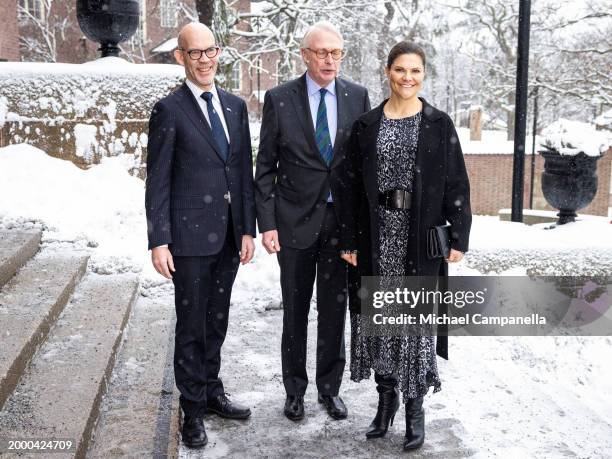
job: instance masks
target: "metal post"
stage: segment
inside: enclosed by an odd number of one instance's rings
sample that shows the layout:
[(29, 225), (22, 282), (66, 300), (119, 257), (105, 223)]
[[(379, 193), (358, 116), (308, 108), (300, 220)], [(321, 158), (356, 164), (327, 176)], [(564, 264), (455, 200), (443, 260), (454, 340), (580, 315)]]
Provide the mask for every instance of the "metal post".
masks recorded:
[(523, 218), (524, 163), (525, 157), (526, 124), (527, 104), (528, 80), (529, 43), (530, 25), (530, 0), (520, 0), (519, 5), (519, 15), (517, 61), (516, 97), (515, 108), (515, 128), (514, 151), (513, 177), (512, 190), (512, 209), (511, 220), (515, 222), (522, 222)]

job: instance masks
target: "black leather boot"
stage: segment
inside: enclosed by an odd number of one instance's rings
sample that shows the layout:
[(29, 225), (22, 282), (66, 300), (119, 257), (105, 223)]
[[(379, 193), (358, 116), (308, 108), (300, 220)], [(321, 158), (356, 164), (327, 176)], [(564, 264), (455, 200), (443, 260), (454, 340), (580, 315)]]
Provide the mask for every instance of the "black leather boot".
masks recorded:
[(411, 450), (419, 448), (423, 445), (425, 436), (425, 424), (424, 411), (422, 407), (423, 403), (423, 396), (409, 399), (406, 405), (406, 432), (403, 446), (404, 450)]
[(379, 396), (379, 401), (376, 415), (369, 427), (369, 429), (366, 433), (366, 438), (380, 438), (385, 436), (388, 430), (389, 426), (393, 424), (394, 417), (400, 405), (399, 396), (399, 392), (396, 387), (397, 383), (397, 378), (393, 375), (385, 377), (376, 374), (377, 389)]

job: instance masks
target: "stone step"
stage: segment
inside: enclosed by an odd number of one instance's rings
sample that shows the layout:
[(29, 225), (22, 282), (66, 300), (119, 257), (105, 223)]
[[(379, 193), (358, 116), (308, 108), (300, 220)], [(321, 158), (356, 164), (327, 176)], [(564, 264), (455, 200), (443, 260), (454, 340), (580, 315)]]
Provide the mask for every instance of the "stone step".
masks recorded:
[[(46, 341), (37, 352), (0, 414), (0, 438), (19, 438), (70, 439), (75, 445), (69, 457), (85, 457), (93, 429), (98, 418), (100, 402), (105, 391), (133, 302), (138, 290), (138, 277), (133, 274), (106, 275), (88, 274), (79, 285), (72, 298), (50, 332)], [(41, 457), (34, 453), (31, 457)]]
[(0, 350), (0, 409), (17, 384), (26, 367), (39, 346), (44, 342), (50, 329), (63, 309), (86, 270), (88, 255), (79, 252), (69, 255), (61, 255), (43, 250), (25, 265), (0, 292), (0, 330), (2, 346)]
[(0, 288), (9, 281), (22, 266), (38, 251), (41, 238), (41, 230), (23, 231), (4, 230), (0, 232)]
[(87, 457), (92, 458), (125, 457), (145, 457), (164, 458), (177, 449), (176, 436), (173, 432), (170, 424), (172, 405), (179, 401), (173, 395), (174, 384), (173, 369), (173, 329), (175, 323), (173, 297), (171, 293), (154, 298), (139, 296), (126, 328), (125, 337), (121, 347), (108, 389), (100, 409), (100, 416)]

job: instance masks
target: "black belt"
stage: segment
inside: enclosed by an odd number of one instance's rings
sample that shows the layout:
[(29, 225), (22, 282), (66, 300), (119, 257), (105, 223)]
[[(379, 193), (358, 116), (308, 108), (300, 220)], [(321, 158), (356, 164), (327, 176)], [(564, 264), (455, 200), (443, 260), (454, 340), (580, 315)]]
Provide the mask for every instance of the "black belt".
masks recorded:
[(378, 200), (379, 204), (387, 208), (392, 209), (411, 209), (411, 193), (405, 190), (389, 190), (379, 194)]

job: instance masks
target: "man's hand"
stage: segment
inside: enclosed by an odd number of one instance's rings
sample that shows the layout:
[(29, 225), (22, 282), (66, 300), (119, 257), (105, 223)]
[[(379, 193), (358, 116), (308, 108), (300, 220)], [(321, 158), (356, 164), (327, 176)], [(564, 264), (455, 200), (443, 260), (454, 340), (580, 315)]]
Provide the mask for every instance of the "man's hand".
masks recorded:
[(464, 255), (464, 253), (454, 249), (451, 249), (448, 258), (445, 258), (445, 261), (451, 263), (456, 262), (460, 262)]
[(351, 253), (344, 253), (340, 255), (342, 259), (353, 266), (357, 267), (357, 254), (358, 253), (355, 252)]
[(278, 234), (277, 230), (271, 230), (265, 231), (262, 235), (262, 244), (269, 254), (272, 254), (280, 251), (281, 249), (278, 238)]
[(168, 279), (173, 279), (170, 271), (175, 272), (172, 255), (167, 246), (163, 246), (161, 247), (156, 247), (152, 249), (152, 255), (151, 253), (152, 262), (157, 272)]
[(255, 248), (253, 238), (251, 235), (243, 235), (242, 240), (240, 254), (240, 261), (243, 265), (249, 262), (253, 257)]

